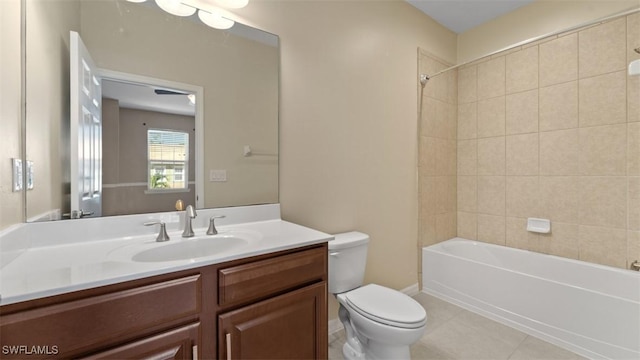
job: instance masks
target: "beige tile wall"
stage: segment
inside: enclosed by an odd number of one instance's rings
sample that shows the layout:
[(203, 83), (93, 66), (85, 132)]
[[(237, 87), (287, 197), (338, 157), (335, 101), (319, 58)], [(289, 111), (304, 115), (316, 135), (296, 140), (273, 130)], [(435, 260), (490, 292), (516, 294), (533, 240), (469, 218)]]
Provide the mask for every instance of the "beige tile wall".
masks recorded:
[[(459, 171), (455, 155), (468, 149), (469, 153), (466, 157), (463, 172), (476, 173), (476, 160), (470, 157), (476, 153), (476, 143), (459, 143), (456, 139), (456, 132), (464, 132), (475, 137), (476, 131), (476, 106), (459, 110), (457, 106), (458, 96), (475, 100), (475, 92), (458, 94), (457, 90), (458, 86), (457, 71), (449, 71), (431, 79), (419, 93), (421, 97), (419, 136), (419, 230), (418, 249), (456, 236), (458, 219), (457, 210), (459, 206), (456, 182)], [(419, 49), (419, 68), (421, 74), (433, 74), (449, 67), (451, 65)], [(476, 82), (476, 74), (466, 73), (459, 75)], [(463, 130), (456, 127), (458, 115), (467, 121), (460, 121)], [(419, 251), (418, 264), (421, 264), (421, 251)], [(420, 273), (421, 266), (417, 265)]]
[[(430, 206), (430, 190), (442, 195), (435, 179), (450, 179), (451, 173), (433, 173), (427, 153), (421, 152), (421, 184), (425, 190), (421, 199), (421, 223), (422, 245), (441, 240), (445, 232), (432, 229), (439, 211), (457, 211), (457, 236), (624, 268), (640, 257), (640, 77), (629, 77), (625, 70), (629, 62), (640, 57), (632, 48), (640, 47), (640, 14), (636, 13), (601, 24), (553, 37), (475, 62), (458, 70), (457, 126), (457, 182), (456, 194), (442, 200), (454, 199), (457, 206)], [(526, 217), (550, 218), (552, 222), (552, 234), (534, 234), (526, 231)], [(421, 145), (436, 141), (430, 133), (422, 131)], [(423, 124), (432, 120), (423, 116)], [(426, 95), (424, 101), (433, 101)]]

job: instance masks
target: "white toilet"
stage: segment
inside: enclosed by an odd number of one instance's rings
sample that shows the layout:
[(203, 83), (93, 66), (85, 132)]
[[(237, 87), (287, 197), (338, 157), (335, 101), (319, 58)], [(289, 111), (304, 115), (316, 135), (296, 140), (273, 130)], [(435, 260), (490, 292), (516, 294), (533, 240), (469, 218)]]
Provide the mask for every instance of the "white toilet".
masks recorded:
[(348, 360), (363, 359), (410, 359), (410, 345), (422, 337), (425, 331), (427, 318), (425, 310), (417, 301), (398, 291), (374, 284), (362, 285), (365, 271), (369, 236), (359, 232), (349, 232), (335, 235), (335, 239), (328, 242), (329, 256), (329, 292), (335, 295), (340, 304), (339, 317), (345, 328), (346, 340), (343, 350), (344, 357)]

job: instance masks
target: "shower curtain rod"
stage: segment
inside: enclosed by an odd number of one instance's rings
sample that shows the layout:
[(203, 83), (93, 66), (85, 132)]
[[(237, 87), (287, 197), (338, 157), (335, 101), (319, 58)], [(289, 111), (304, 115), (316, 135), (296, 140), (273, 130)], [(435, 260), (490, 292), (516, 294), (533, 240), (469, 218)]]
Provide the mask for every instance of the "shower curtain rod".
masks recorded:
[(423, 87), (431, 78), (441, 75), (446, 72), (471, 63), (480, 59), (490, 56), (521, 46), (552, 36), (575, 30), (584, 27), (603, 23), (615, 18), (632, 14), (640, 11), (640, 6), (632, 9), (626, 10), (612, 15), (576, 25), (568, 28), (534, 37), (508, 46), (465, 62), (447, 68), (430, 75), (424, 74), (420, 74), (419, 80)]

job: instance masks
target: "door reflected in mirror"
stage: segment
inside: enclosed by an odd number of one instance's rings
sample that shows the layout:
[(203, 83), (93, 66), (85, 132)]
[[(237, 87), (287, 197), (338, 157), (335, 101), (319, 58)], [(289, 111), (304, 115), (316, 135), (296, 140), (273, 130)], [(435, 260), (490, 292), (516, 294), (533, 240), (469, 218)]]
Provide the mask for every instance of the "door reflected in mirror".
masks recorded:
[[(102, 98), (101, 111), (103, 124), (100, 140), (102, 152), (95, 146), (87, 153), (98, 156), (100, 165), (86, 166), (101, 173), (93, 182), (102, 192), (102, 216), (174, 210), (176, 200), (202, 208), (278, 203), (278, 136), (279, 46), (277, 36), (237, 23), (230, 30), (214, 30), (196, 19), (176, 17), (158, 9), (150, 2), (141, 4), (120, 0), (77, 1), (26, 0), (26, 101), (26, 135), (27, 159), (34, 162), (34, 188), (27, 192), (27, 221), (57, 220), (74, 210), (83, 210), (72, 197), (72, 182), (87, 179), (72, 168), (72, 148), (85, 154), (85, 148), (73, 143), (71, 133), (70, 30), (80, 35), (100, 72), (109, 75), (122, 74), (169, 83), (184, 85), (188, 88), (111, 77)], [(149, 90), (166, 90), (160, 97), (164, 109), (134, 105), (122, 94), (127, 86), (145, 88)], [(189, 135), (186, 144), (182, 144), (182, 160), (177, 145), (159, 144), (162, 154), (150, 150), (149, 130), (170, 131)], [(183, 97), (194, 113), (190, 114), (167, 105)], [(189, 105), (189, 93), (202, 97), (193, 105)], [(88, 193), (78, 189), (79, 198)], [(177, 151), (170, 158), (169, 149)]]

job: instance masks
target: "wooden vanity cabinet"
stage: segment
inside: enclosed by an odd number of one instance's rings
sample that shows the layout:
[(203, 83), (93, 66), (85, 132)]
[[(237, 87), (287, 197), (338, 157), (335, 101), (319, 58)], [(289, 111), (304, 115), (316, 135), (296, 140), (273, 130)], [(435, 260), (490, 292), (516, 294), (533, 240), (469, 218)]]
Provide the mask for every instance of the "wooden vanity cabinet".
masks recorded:
[[(218, 271), (219, 287), (218, 346), (220, 359), (326, 359), (328, 350), (327, 337), (327, 253), (326, 246), (302, 252), (222, 268)], [(255, 302), (256, 298), (263, 301)]]
[[(0, 307), (0, 350), (2, 359), (36, 359), (69, 358), (104, 359), (196, 359), (305, 358), (327, 359), (327, 244), (320, 244), (167, 274), (8, 305)], [(227, 357), (227, 338), (230, 342), (231, 357)]]

